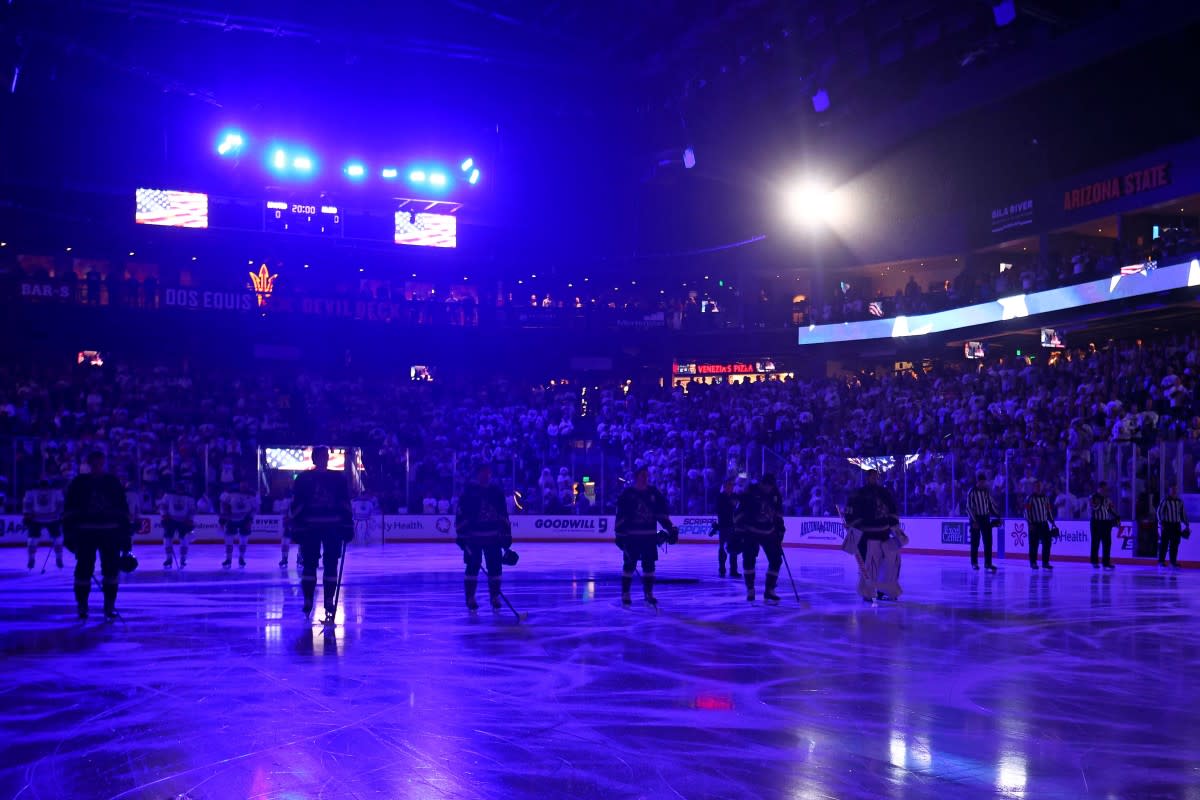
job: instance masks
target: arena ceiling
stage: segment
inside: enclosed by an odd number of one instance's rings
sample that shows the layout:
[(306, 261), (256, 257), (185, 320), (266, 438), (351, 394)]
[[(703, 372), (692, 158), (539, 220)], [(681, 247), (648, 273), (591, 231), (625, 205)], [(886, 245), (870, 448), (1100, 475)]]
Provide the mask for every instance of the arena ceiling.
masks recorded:
[[(105, 78), (156, 92), (180, 94), (225, 110), (274, 109), (306, 94), (317, 101), (405, 108), (451, 104), (464, 116), (488, 119), (504, 112), (593, 116), (607, 111), (641, 115), (651, 128), (700, 126), (727, 113), (729, 105), (756, 101), (798, 125), (827, 126), (880, 113), (961, 78), (1036, 51), (1134, 12), (1145, 20), (1149, 5), (1180, 6), (1165, 17), (1179, 25), (1191, 4), (1071, 0), (1024, 0), (1015, 4), (1016, 19), (1000, 27), (992, 2), (953, 0), (614, 0), (605, 3), (559, 0), (436, 0), (424, 3), (247, 2), (236, 0), (12, 0), (0, 14), (14, 91), (41, 92), (54, 82), (92, 89)], [(824, 90), (830, 107), (818, 113), (812, 97)], [(1116, 45), (1097, 36), (1094, 57)], [(1124, 44), (1134, 43), (1135, 34), (1124, 27)]]
[[(22, 122), (3, 134), (6, 152), (24, 155), (0, 165), (0, 178), (27, 183), (59, 168), (67, 175), (128, 170), (120, 152), (137, 166), (156, 158), (155, 170), (182, 169), (189, 155), (211, 151), (212, 131), (223, 122), (301, 131), (325, 142), (352, 140), (366, 149), (399, 141), (457, 140), (508, 168), (503, 200), (528, 215), (530, 208), (558, 205), (578, 219), (608, 208), (654, 208), (661, 228), (681, 235), (641, 245), (655, 251), (709, 245), (763, 232), (762, 181), (797, 160), (842, 161), (841, 175), (852, 175), (925, 130), (1200, 21), (1200, 3), (1167, 0), (1017, 0), (1013, 21), (999, 25), (994, 0), (432, 0), (424, 3), (207, 0), (11, 0), (0, 7), (0, 112)], [(1014, 124), (994, 137), (1017, 148), (1031, 136)], [(680, 154), (694, 146), (699, 166), (683, 182)], [(669, 192), (634, 198), (648, 183), (666, 184)], [(644, 239), (650, 224), (632, 224), (627, 239)], [(719, 202), (728, 230), (713, 222), (713, 202)], [(606, 223), (597, 226), (597, 238), (612, 238)], [(570, 202), (558, 202), (557, 192), (575, 192)], [(895, 203), (922, 206), (923, 197)], [(829, 97), (826, 110), (813, 98)]]

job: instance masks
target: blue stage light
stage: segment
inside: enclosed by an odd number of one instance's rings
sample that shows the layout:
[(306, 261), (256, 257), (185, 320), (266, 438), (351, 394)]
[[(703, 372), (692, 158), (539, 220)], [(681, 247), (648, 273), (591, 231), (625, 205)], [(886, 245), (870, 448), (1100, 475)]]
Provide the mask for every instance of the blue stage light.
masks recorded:
[(480, 178), (480, 169), (473, 169), (468, 179), (468, 183), (471, 185), (476, 185)]
[(287, 154), (285, 150), (281, 148), (273, 150), (271, 163), (275, 170), (285, 170), (287, 166)]
[(441, 188), (446, 186), (447, 182), (447, 178), (445, 174), (440, 172), (434, 172), (429, 175), (429, 182), (432, 186)]
[(427, 174), (422, 170), (414, 170), (409, 173), (409, 181), (412, 183), (425, 183), (427, 179)]
[(390, 168), (384, 168), (381, 172), (382, 178), (392, 180), (390, 179), (395, 179), (398, 175), (398, 170), (395, 168), (388, 167)]
[(350, 162), (345, 168), (345, 172), (348, 177), (355, 179), (359, 179), (364, 177), (366, 172), (364, 165), (358, 162)]
[(245, 137), (239, 132), (233, 130), (224, 132), (219, 139), (217, 147), (218, 154), (222, 156), (236, 155), (240, 153), (245, 143)]
[(469, 157), (463, 161), (461, 165), (461, 171), (465, 173), (472, 169), (474, 167), (474, 163), (473, 158)]
[(295, 170), (302, 172), (311, 172), (313, 168), (313, 161), (311, 157), (306, 155), (301, 155), (295, 157), (292, 161), (292, 165)]

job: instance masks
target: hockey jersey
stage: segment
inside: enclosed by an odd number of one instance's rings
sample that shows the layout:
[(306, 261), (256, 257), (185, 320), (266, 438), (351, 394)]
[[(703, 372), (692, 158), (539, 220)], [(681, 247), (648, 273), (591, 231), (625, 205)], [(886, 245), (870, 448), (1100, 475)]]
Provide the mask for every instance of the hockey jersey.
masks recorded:
[(340, 525), (350, 526), (352, 519), (349, 492), (345, 477), (341, 473), (324, 470), (312, 470), (298, 475), (293, 488), (294, 496), (291, 513), (292, 523), (301, 528), (312, 526), (317, 528)]
[(255, 505), (253, 496), (240, 492), (224, 492), (220, 498), (221, 516), (231, 522), (242, 522), (253, 514)]
[(177, 493), (166, 493), (160, 501), (160, 509), (162, 514), (169, 519), (182, 522), (189, 522), (193, 519), (196, 508), (195, 501), (188, 495)]
[(34, 489), (26, 492), (23, 503), (23, 513), (37, 522), (44, 523), (52, 523), (61, 521), (64, 511), (65, 500), (62, 492), (56, 489)]
[(631, 535), (638, 536), (657, 535), (658, 526), (661, 521), (668, 528), (670, 524), (666, 499), (660, 491), (651, 486), (642, 491), (630, 485), (618, 498), (615, 524), (616, 534), (620, 536)]
[(456, 530), (459, 536), (491, 537), (508, 530), (510, 526), (507, 505), (503, 492), (500, 487), (493, 484), (482, 486), (473, 482), (466, 487), (459, 501), (459, 507), (455, 522)]

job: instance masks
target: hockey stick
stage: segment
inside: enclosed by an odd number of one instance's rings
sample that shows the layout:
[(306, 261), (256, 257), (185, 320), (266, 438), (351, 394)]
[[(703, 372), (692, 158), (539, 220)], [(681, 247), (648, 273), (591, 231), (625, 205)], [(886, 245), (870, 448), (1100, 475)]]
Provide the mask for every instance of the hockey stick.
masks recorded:
[(48, 566), (48, 562), (50, 558), (51, 552), (53, 549), (53, 543), (48, 550), (42, 566), (41, 573), (43, 575), (45, 574)]
[(343, 539), (342, 544), (341, 556), (338, 571), (337, 582), (335, 586), (333, 602), (333, 612), (336, 618), (336, 612), (338, 605), (341, 589), (347, 550), (346, 543)]
[(799, 604), (800, 601), (799, 594), (790, 569), (790, 565), (786, 557), (786, 553), (783, 549), (781, 543), (781, 553), (783, 556), (783, 561), (789, 577), (789, 580), (792, 586), (795, 598)]
[[(525, 612), (518, 612), (502, 590), (498, 590), (498, 594), (514, 615), (519, 623), (528, 619), (528, 614)], [(481, 565), (484, 573), (489, 579), (490, 584), (490, 574), (485, 566)]]

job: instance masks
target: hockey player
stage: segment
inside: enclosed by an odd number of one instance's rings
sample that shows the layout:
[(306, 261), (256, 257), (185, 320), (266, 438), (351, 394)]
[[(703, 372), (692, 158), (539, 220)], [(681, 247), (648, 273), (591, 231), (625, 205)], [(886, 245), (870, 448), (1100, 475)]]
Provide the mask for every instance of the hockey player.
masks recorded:
[(231, 568), (233, 547), (236, 538), (239, 548), (239, 566), (244, 568), (246, 564), (245, 557), (254, 516), (255, 500), (248, 482), (242, 481), (237, 490), (222, 493), (220, 497), (220, 524), (224, 532), (225, 548), (225, 559), (221, 566), (226, 569)]
[(163, 540), (166, 557), (163, 563), (164, 569), (170, 569), (175, 562), (174, 543), (177, 538), (180, 544), (179, 569), (186, 567), (189, 546), (188, 537), (194, 529), (194, 521), (196, 505), (189, 490), (173, 486), (160, 500), (159, 504), (163, 531)]
[(110, 620), (116, 616), (115, 602), (117, 594), (121, 554), (132, 549), (132, 523), (125, 492), (120, 481), (105, 471), (105, 455), (98, 451), (90, 454), (87, 460), (89, 471), (73, 479), (66, 493), (63, 523), (67, 547), (78, 558), (74, 574), (74, 590), (80, 619), (88, 617), (88, 601), (97, 553), (100, 557), (105, 618)]
[(465, 566), (464, 590), (467, 609), (472, 612), (477, 611), (476, 592), (480, 567), (486, 561), (490, 605), (495, 612), (502, 608), (500, 598), (503, 551), (512, 546), (511, 524), (509, 519), (506, 499), (501, 488), (492, 482), (492, 468), (489, 462), (480, 462), (477, 468), (475, 483), (467, 485), (459, 501), (455, 522), (456, 544), (462, 549)]
[(32, 489), (27, 491), (23, 499), (23, 509), (24, 521), (28, 534), (28, 569), (34, 569), (36, 552), (43, 530), (49, 535), (54, 552), (57, 568), (63, 568), (62, 525), (65, 501), (62, 491), (52, 487), (48, 481), (43, 479)]
[(735, 513), (735, 525), (743, 558), (743, 569), (748, 601), (753, 602), (756, 597), (755, 579), (757, 555), (761, 547), (769, 562), (763, 597), (765, 601), (775, 603), (781, 600), (775, 591), (783, 561), (782, 543), (784, 530), (781, 499), (772, 474), (765, 474), (758, 483), (752, 484), (740, 498)]
[(735, 532), (734, 518), (737, 498), (734, 492), (734, 480), (731, 476), (725, 480), (716, 501), (717, 522), (715, 527), (719, 538), (718, 559), (720, 577), (726, 577), (726, 561), (729, 561), (729, 576), (736, 579), (741, 577), (737, 567), (738, 548)]
[[(281, 559), (278, 566), (286, 570), (288, 563), (290, 546), (294, 539), (290, 521), (290, 513), (293, 500), (292, 492), (290, 490), (285, 496), (275, 501), (273, 505), (273, 513), (281, 515), (283, 522), (281, 536)], [(298, 553), (297, 564), (298, 569), (302, 568), (302, 559)]]
[(296, 478), (290, 520), (291, 534), (300, 545), (303, 556), (301, 585), (303, 590), (305, 616), (311, 615), (315, 603), (316, 569), (323, 556), (323, 597), (326, 614), (325, 625), (331, 625), (335, 622), (338, 566), (345, 544), (354, 536), (349, 493), (345, 477), (328, 469), (329, 450), (326, 446), (314, 447), (312, 453), (313, 470), (302, 473)]
[(618, 496), (615, 523), (616, 544), (623, 551), (623, 568), (621, 580), (621, 604), (626, 607), (631, 606), (631, 588), (636, 565), (641, 561), (644, 598), (649, 606), (658, 607), (653, 592), (658, 545), (660, 541), (659, 525), (667, 531), (665, 540), (673, 543), (678, 540), (678, 531), (669, 518), (666, 499), (659, 490), (649, 485), (649, 469), (645, 466), (637, 466), (634, 471), (633, 482)]
[(866, 473), (866, 483), (849, 497), (845, 516), (847, 526), (860, 532), (857, 554), (859, 569), (858, 591), (865, 602), (888, 599), (897, 600), (902, 591), (898, 581), (900, 569), (900, 539), (893, 532), (900, 525), (895, 498), (889, 490), (880, 484), (878, 472), (871, 470)]

